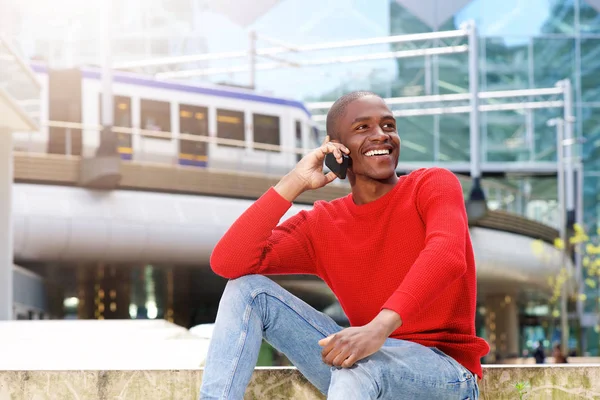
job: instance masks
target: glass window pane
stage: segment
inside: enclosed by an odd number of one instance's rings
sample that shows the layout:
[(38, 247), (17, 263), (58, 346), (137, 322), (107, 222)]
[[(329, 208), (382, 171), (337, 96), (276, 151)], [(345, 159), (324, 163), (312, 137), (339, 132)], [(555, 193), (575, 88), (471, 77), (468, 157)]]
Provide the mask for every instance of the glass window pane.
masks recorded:
[[(245, 135), (244, 112), (221, 109), (217, 109), (217, 137), (224, 139), (232, 139), (241, 141), (245, 141)], [(241, 147), (228, 144), (219, 143), (220, 146), (224, 146)]]
[(486, 160), (489, 162), (503, 162), (526, 161), (530, 160), (530, 143), (528, 140), (526, 121), (527, 116), (525, 111), (492, 111), (485, 113), (485, 120), (486, 124), (485, 135), (485, 139)]
[(567, 78), (571, 79), (571, 82), (575, 82), (575, 40), (570, 38), (533, 38), (534, 76), (534, 86), (538, 88), (550, 87), (554, 87), (558, 81)]
[[(142, 99), (141, 102), (141, 128), (145, 130), (167, 132), (165, 133), (171, 132), (171, 126), (170, 103), (161, 101)], [(152, 138), (163, 139), (163, 138), (152, 136)], [(166, 140), (171, 140), (168, 138), (164, 138)]]
[(600, 173), (596, 172), (584, 172), (584, 195), (583, 193), (584, 201), (584, 220), (588, 224), (587, 228), (593, 235), (596, 230), (600, 228), (600, 220), (598, 219), (600, 216)]
[(253, 124), (254, 142), (257, 143), (275, 145), (280, 145), (280, 119), (278, 116), (274, 116), (259, 114), (253, 114)]
[(509, 41), (502, 37), (489, 37), (483, 39), (483, 50), (480, 56), (483, 60), (480, 72), (482, 82), (480, 90), (485, 91), (522, 89), (530, 87), (530, 63), (532, 51), (532, 41), (528, 38), (524, 39), (518, 44), (508, 44)]
[[(302, 121), (298, 120), (295, 120), (295, 145), (296, 149), (301, 149), (303, 148), (302, 137)], [(304, 154), (297, 153), (296, 156), (296, 161), (298, 162), (302, 159), (303, 155)]]
[(579, 1), (579, 21), (580, 31), (582, 34), (589, 33), (600, 33), (600, 1), (594, 0), (576, 0)]
[(600, 103), (600, 39), (592, 38), (582, 38), (580, 44), (581, 42), (581, 96), (583, 102), (593, 102)]
[(439, 116), (439, 148), (436, 161), (445, 162), (462, 162), (470, 160), (470, 145), (469, 114), (449, 114)]
[[(208, 136), (208, 108), (190, 105), (181, 104), (179, 111), (180, 133), (185, 134), (203, 136)], [(196, 141), (180, 139), (180, 160), (183, 164), (203, 166), (206, 165), (207, 157), (207, 151), (208, 147), (206, 142)]]
[(555, 109), (542, 109), (533, 111), (533, 117), (535, 133), (534, 137), (535, 139), (533, 160), (546, 162), (549, 161), (556, 161), (557, 154), (556, 151), (557, 145), (556, 141), (557, 130), (556, 126), (552, 126), (550, 121), (556, 118), (562, 118), (563, 114), (563, 108), (557, 108)]
[[(434, 76), (435, 82), (435, 86), (426, 94), (449, 94), (464, 93), (469, 90), (468, 52), (455, 54), (436, 56), (432, 57), (434, 68), (433, 73), (437, 73), (437, 77)], [(462, 42), (458, 44), (466, 44), (466, 42)]]
[(398, 133), (401, 139), (400, 162), (420, 162), (433, 161), (433, 135), (434, 129), (432, 116), (421, 116), (417, 117), (396, 117)]
[[(574, 0), (557, 1), (539, 0), (505, 0), (501, 1), (495, 0), (474, 0), (461, 10), (456, 13), (454, 18), (458, 23), (468, 20), (475, 20), (481, 34), (485, 36), (506, 36), (511, 42), (518, 42), (529, 36), (544, 34), (569, 34), (574, 32)], [(448, 0), (437, 0), (439, 4)]]
[(586, 169), (600, 170), (600, 107), (583, 107), (581, 112), (583, 136), (586, 140), (583, 146), (583, 157)]
[[(541, 32), (545, 34), (571, 34), (575, 33), (575, 13), (574, 0), (565, 0), (549, 2), (545, 0), (535, 0), (530, 2), (533, 6), (530, 11), (529, 18), (534, 18), (537, 9), (538, 13), (542, 11), (541, 2), (545, 3), (545, 8), (547, 8), (549, 13), (545, 15), (545, 19), (542, 26)], [(553, 3), (552, 7), (547, 3)]]
[[(113, 124), (115, 127), (130, 128), (132, 127), (131, 114), (131, 98), (126, 96), (120, 96), (116, 95), (113, 99)], [(132, 150), (132, 135), (125, 133), (118, 133), (118, 148), (123, 157), (127, 159), (131, 158)], [(99, 95), (99, 120), (101, 124), (103, 118), (102, 107), (102, 92)]]

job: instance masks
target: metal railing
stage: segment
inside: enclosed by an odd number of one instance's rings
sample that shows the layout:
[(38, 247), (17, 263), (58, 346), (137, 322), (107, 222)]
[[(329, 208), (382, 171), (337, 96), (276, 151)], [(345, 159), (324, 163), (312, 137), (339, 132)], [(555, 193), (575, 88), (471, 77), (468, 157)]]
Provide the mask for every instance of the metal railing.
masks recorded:
[[(263, 174), (270, 177), (283, 175), (293, 168), (298, 157), (306, 154), (313, 149), (290, 147), (260, 143), (250, 143), (244, 140), (225, 139), (212, 136), (203, 136), (173, 132), (124, 127), (113, 127), (113, 131), (119, 134), (121, 138), (120, 152), (124, 160), (132, 160), (138, 162), (160, 163), (175, 166), (183, 164), (178, 141), (199, 142), (207, 143), (207, 162), (204, 168), (213, 170)], [(531, 198), (522, 191), (508, 184), (489, 179), (482, 179), (482, 185), (490, 209), (510, 212), (554, 227), (558, 225), (558, 207), (556, 202)], [(91, 143), (99, 143), (102, 126), (59, 121), (48, 121), (42, 124), (44, 130), (55, 129), (64, 130), (64, 148), (55, 152), (57, 156), (72, 157), (93, 156), (97, 146)], [(48, 135), (35, 133), (15, 133), (15, 150), (24, 153), (48, 153)], [(228, 161), (221, 160), (217, 152), (224, 150), (219, 147), (244, 149), (244, 153)], [(472, 179), (468, 176), (457, 174), (462, 186), (466, 199), (472, 188)], [(333, 184), (347, 186), (347, 181), (336, 180)], [(81, 147), (74, 148), (74, 143), (80, 143)], [(163, 150), (157, 152), (158, 147)], [(160, 139), (160, 142), (151, 139)]]
[(9, 43), (8, 40), (0, 36), (0, 88), (10, 96), (14, 101), (27, 115), (32, 120), (36, 123), (39, 123), (41, 103), (40, 93), (41, 91), (41, 85), (31, 68), (18, 53), (14, 46)]

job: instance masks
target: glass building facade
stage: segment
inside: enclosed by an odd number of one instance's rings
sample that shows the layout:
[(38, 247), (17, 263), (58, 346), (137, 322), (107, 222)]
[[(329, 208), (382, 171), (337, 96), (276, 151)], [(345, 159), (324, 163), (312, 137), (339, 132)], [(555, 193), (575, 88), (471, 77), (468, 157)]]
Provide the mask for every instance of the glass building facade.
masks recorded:
[[(475, 20), (480, 34), (480, 91), (488, 91), (552, 87), (561, 79), (569, 78), (573, 85), (575, 123), (574, 134), (584, 142), (572, 148), (574, 157), (583, 163), (584, 173), (583, 198), (585, 227), (594, 237), (598, 228), (598, 206), (600, 166), (600, 97), (598, 81), (600, 74), (600, 2), (593, 0), (546, 1), (542, 0), (524, 1), (512, 0), (501, 2), (490, 0), (461, 1), (457, 0), (415, 1), (398, 0), (390, 2), (390, 34), (404, 34), (457, 29), (462, 21)], [(543, 109), (525, 112), (503, 111), (481, 113), (482, 160), (490, 162), (539, 162), (556, 160), (555, 128), (548, 126), (547, 121), (558, 116), (562, 110)], [(406, 148), (403, 155), (416, 161), (427, 160), (438, 162), (469, 159), (468, 115), (460, 116), (425, 117), (414, 118), (411, 122), (415, 129), (406, 138), (419, 144), (423, 152)], [(461, 55), (438, 57), (431, 61), (431, 65), (413, 65), (399, 61), (393, 96), (402, 96), (407, 87), (416, 86), (419, 94), (461, 93), (468, 90), (468, 83), (465, 79), (466, 57)], [(556, 178), (530, 178), (524, 178), (531, 183), (532, 196), (549, 199), (556, 195)], [(599, 298), (596, 285), (586, 285), (584, 292), (584, 312), (592, 322), (597, 319)], [(598, 328), (588, 327), (581, 336), (589, 354), (598, 355)], [(593, 269), (584, 269), (585, 278), (598, 280)], [(520, 179), (504, 179), (516, 183)], [(430, 135), (438, 131), (440, 136)]]

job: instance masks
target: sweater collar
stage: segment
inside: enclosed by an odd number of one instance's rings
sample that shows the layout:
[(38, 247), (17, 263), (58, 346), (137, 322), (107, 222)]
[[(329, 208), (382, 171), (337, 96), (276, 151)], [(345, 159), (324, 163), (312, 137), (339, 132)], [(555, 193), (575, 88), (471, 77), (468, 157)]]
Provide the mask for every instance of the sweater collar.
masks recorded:
[(351, 193), (344, 198), (345, 203), (350, 212), (357, 215), (362, 215), (371, 213), (379, 211), (384, 208), (388, 205), (391, 199), (398, 190), (400, 183), (403, 180), (401, 176), (396, 185), (392, 189), (382, 196), (375, 200), (365, 204), (361, 205), (357, 205), (354, 201), (352, 193)]

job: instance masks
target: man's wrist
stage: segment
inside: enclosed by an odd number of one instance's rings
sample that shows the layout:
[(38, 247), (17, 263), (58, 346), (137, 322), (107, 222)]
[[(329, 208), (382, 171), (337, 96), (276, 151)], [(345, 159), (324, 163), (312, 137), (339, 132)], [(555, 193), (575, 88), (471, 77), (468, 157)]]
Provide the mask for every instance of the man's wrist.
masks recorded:
[(402, 319), (400, 315), (394, 311), (389, 309), (384, 309), (368, 324), (377, 331), (383, 336), (387, 338), (397, 329), (402, 325)]
[(274, 187), (275, 191), (276, 191), (284, 198), (288, 201), (292, 202), (301, 194), (305, 191), (304, 182), (292, 172), (290, 172), (281, 179)]

